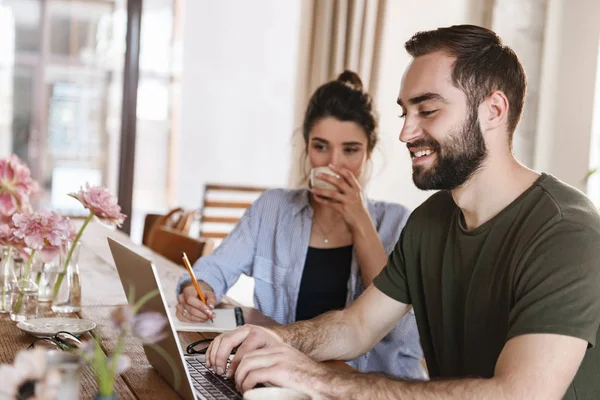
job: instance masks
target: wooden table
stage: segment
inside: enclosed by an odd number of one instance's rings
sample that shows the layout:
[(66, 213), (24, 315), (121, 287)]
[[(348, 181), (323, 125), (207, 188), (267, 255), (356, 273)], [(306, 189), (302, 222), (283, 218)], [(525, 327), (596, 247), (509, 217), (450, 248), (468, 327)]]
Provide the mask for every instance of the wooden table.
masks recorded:
[[(83, 245), (80, 255), (79, 264), (82, 287), (82, 311), (78, 313), (59, 315), (52, 313), (48, 307), (40, 307), (40, 316), (61, 316), (90, 319), (97, 324), (96, 333), (100, 334), (102, 348), (106, 354), (112, 354), (116, 345), (118, 333), (110, 321), (110, 313), (116, 306), (126, 304), (127, 300), (119, 279), (106, 238), (110, 237), (128, 246), (143, 256), (153, 261), (158, 272), (159, 278), (169, 305), (176, 304), (175, 288), (180, 277), (186, 270), (144, 247), (136, 245), (122, 232), (113, 230), (97, 222), (90, 222), (81, 239)], [(115, 390), (118, 400), (133, 399), (169, 399), (178, 397), (172, 388), (155, 372), (146, 359), (141, 342), (134, 338), (129, 337), (126, 342), (124, 353), (132, 359), (132, 367), (116, 379)], [(18, 329), (6, 314), (0, 314), (0, 363), (12, 362), (16, 352), (27, 347), (35, 338)], [(81, 399), (93, 399), (98, 390), (92, 372), (89, 367), (82, 370)], [(212, 338), (216, 334), (182, 333), (180, 337), (182, 346), (186, 346), (193, 341), (203, 338)], [(244, 309), (245, 322), (258, 323), (251, 309)], [(334, 361), (336, 367), (345, 368), (347, 364)]]

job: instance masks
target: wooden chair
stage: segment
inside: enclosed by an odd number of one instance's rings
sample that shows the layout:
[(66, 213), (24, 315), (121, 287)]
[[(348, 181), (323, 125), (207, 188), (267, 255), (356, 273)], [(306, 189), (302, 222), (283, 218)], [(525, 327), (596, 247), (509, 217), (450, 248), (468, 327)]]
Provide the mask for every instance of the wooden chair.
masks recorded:
[(165, 215), (159, 214), (147, 214), (145, 218), (143, 231), (142, 242), (143, 245), (148, 246), (149, 243), (154, 232), (161, 227), (168, 227), (174, 229), (188, 235), (193, 220), (195, 212), (191, 210), (187, 212), (181, 208), (175, 208)]
[(236, 186), (234, 185), (207, 183), (205, 187), (202, 206), (200, 212), (200, 225), (199, 236), (203, 238), (210, 238), (219, 240), (225, 238), (233, 228), (239, 221), (245, 210), (268, 188), (262, 187)]
[(182, 253), (185, 252), (192, 264), (204, 255), (210, 254), (214, 247), (214, 242), (210, 239), (195, 238), (174, 229), (167, 227), (160, 227), (154, 233), (148, 245), (149, 248), (171, 261), (179, 265), (183, 266)]

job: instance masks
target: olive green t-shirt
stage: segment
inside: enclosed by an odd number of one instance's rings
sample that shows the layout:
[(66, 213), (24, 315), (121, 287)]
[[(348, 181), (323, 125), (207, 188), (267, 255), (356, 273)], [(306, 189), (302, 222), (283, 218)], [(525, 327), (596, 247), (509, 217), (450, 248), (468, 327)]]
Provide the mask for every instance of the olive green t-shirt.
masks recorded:
[(516, 336), (534, 333), (550, 333), (572, 336), (586, 340), (589, 344), (585, 359), (565, 399), (600, 399), (600, 353), (595, 345), (600, 321), (600, 214), (585, 195), (551, 176), (543, 174), (532, 186), (492, 219), (471, 231), (466, 230), (462, 213), (447, 191), (437, 192), (412, 213), (386, 266), (374, 281), (375, 286), (385, 294), (403, 303), (413, 305), (430, 377), (492, 377), (497, 359), (506, 342)]

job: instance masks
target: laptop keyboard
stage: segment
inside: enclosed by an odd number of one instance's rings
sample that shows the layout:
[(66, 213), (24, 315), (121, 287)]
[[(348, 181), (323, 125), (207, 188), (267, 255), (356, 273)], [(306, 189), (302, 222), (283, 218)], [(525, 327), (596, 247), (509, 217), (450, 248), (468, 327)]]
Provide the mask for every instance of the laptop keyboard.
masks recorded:
[(241, 399), (244, 397), (236, 390), (234, 382), (225, 378), (215, 374), (208, 369), (203, 361), (201, 361), (197, 358), (189, 357), (185, 358), (195, 390), (208, 400), (218, 400)]

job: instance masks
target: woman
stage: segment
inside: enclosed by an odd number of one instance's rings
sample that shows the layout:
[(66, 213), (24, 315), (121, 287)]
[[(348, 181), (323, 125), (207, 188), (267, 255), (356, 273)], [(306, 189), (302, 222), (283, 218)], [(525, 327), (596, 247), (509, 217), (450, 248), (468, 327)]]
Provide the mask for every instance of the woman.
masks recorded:
[[(377, 141), (377, 123), (370, 96), (362, 90), (360, 78), (353, 72), (345, 71), (338, 78), (319, 87), (311, 98), (305, 114), (303, 129), (307, 158), (312, 168), (328, 166), (335, 175), (319, 174), (317, 178), (331, 184), (334, 189), (269, 190), (254, 202), (231, 233), (211, 255), (199, 259), (193, 268), (211, 307), (215, 306), (242, 273), (255, 278), (254, 301), (258, 310), (278, 323), (285, 324), (314, 317), (330, 310), (344, 308), (358, 297), (387, 263), (387, 256), (392, 250), (410, 213), (401, 205), (369, 200), (363, 196), (359, 182)], [(425, 375), (420, 363), (422, 355), (414, 316), (411, 312), (370, 352), (348, 363), (361, 371), (384, 372), (401, 378), (422, 379)], [(180, 281), (177, 311), (178, 318), (185, 321), (205, 321), (212, 310), (201, 302), (185, 274)]]

